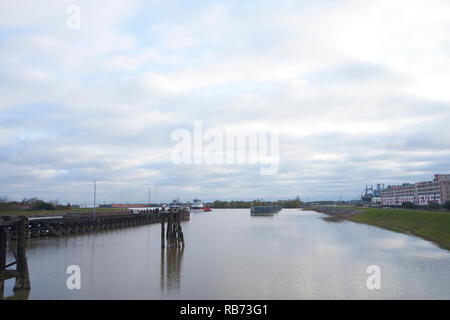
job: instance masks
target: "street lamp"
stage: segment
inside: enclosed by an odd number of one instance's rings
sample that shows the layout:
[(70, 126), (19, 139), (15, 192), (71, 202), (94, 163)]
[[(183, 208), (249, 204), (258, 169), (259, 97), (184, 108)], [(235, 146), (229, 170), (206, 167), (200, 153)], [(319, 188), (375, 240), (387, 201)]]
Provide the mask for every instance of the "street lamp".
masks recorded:
[(152, 188), (148, 187), (149, 195), (149, 210), (151, 206), (151, 189)]
[(93, 215), (95, 220), (96, 212), (96, 182), (97, 181), (93, 180), (94, 184), (94, 213)]

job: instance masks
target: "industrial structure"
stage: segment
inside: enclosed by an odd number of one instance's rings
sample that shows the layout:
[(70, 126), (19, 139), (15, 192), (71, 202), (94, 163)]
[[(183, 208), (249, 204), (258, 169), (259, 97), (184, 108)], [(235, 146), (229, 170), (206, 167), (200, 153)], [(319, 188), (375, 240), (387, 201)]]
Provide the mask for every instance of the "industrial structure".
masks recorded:
[[(372, 184), (370, 188), (366, 185), (366, 186), (363, 192), (360, 196), (361, 200), (362, 203), (369, 204), (374, 204), (381, 203), (381, 195), (382, 185), (377, 183), (377, 187), (378, 188), (374, 189)], [(384, 185), (383, 183), (383, 187), (384, 189)]]
[(397, 185), (389, 186), (381, 190), (381, 204), (387, 206), (395, 206), (407, 202), (421, 206), (428, 205), (432, 203), (443, 204), (450, 199), (450, 174), (435, 174), (433, 181), (428, 181), (413, 183), (404, 183), (401, 185)]

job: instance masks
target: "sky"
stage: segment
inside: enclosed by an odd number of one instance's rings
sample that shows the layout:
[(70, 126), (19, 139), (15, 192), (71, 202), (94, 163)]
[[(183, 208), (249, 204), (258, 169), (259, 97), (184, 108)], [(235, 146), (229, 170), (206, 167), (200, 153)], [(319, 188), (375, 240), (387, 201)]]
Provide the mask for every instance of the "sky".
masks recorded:
[[(366, 184), (393, 184), (431, 180), (435, 173), (450, 173), (450, 2), (446, 0), (264, 1), (143, 1), (56, 0), (34, 1), (16, 0), (0, 2), (0, 195), (14, 201), (36, 196), (46, 200), (84, 204), (93, 203), (93, 180), (97, 180), (97, 199), (98, 203), (147, 202), (149, 186), (152, 201), (191, 200), (196, 197), (205, 201), (261, 198), (269, 200), (299, 197), (308, 201), (358, 198)], [(278, 133), (277, 160), (280, 166), (275, 174), (261, 175), (261, 164), (238, 164), (174, 163), (171, 155), (177, 143), (171, 137), (176, 130), (183, 129), (193, 133), (196, 120), (206, 129), (232, 132), (265, 130)], [(79, 8), (79, 16), (70, 10), (72, 4)]]

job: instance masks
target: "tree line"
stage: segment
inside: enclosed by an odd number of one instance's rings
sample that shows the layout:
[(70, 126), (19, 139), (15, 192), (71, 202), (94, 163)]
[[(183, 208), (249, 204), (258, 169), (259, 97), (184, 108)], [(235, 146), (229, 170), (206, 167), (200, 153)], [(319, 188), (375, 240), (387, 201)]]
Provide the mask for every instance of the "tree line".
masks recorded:
[(27, 199), (25, 198), (21, 201), (8, 201), (8, 198), (3, 196), (4, 197), (0, 197), (0, 211), (24, 211), (47, 210), (66, 210), (71, 208), (70, 204), (64, 205), (59, 204), (58, 200), (50, 201), (45, 201), (36, 197), (31, 198)]
[(401, 205), (402, 208), (411, 209), (419, 209), (434, 210), (442, 208), (444, 208), (448, 210), (450, 210), (450, 201), (446, 201), (443, 205), (441, 205), (437, 202), (431, 202), (426, 205), (427, 206), (418, 206), (418, 205), (411, 202), (403, 202)]
[(252, 206), (276, 205), (280, 205), (283, 208), (300, 208), (303, 204), (299, 197), (294, 198), (296, 199), (283, 200), (271, 201), (265, 201), (261, 199), (257, 199), (250, 201), (242, 201), (236, 200), (226, 201), (216, 200), (213, 202), (207, 203), (208, 206), (212, 208), (249, 208)]

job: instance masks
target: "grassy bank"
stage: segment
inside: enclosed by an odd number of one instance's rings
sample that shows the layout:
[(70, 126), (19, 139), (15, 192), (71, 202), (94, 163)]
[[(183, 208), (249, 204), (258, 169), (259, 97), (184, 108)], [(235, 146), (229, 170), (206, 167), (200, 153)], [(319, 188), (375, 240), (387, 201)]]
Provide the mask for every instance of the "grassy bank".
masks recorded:
[(361, 212), (347, 218), (348, 220), (377, 226), (394, 231), (415, 235), (435, 243), (445, 249), (450, 250), (450, 212), (439, 212), (399, 209), (389, 209), (366, 208)]

